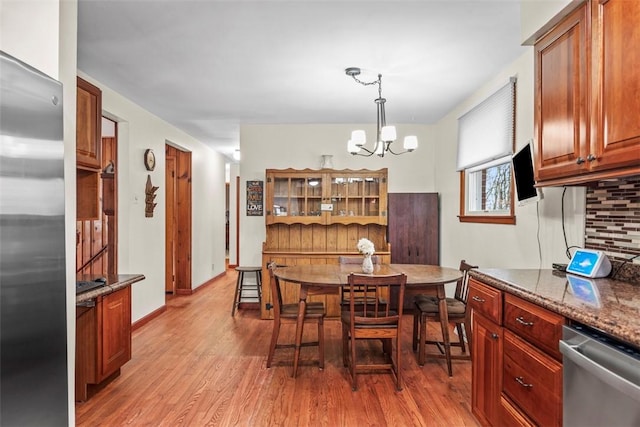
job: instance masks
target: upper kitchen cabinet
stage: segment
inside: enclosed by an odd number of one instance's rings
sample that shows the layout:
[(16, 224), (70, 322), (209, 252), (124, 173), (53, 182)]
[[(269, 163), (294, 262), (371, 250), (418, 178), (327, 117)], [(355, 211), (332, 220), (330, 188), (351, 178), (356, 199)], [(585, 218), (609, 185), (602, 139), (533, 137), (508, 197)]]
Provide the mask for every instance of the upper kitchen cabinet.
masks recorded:
[(329, 170), (331, 169), (313, 170), (308, 169), (302, 170), (287, 169), (285, 170), (266, 170), (266, 221), (267, 225), (279, 223), (290, 224), (358, 224), (365, 225), (372, 224), (387, 225), (387, 168), (376, 171)]
[(640, 99), (640, 50), (625, 48), (640, 45), (640, 2), (620, 0), (593, 0), (582, 4), (535, 42), (535, 127), (536, 149), (535, 159), (536, 179), (539, 185), (570, 185), (640, 173)]
[(99, 170), (101, 167), (100, 161), (101, 121), (101, 90), (97, 87), (77, 76), (77, 99), (76, 122), (76, 145), (77, 167)]

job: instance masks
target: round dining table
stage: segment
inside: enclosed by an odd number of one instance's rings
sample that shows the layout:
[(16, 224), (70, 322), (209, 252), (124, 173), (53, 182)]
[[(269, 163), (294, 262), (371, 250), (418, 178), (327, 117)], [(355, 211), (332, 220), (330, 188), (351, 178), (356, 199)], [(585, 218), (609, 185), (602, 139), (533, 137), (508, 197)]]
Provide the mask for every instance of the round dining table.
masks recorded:
[[(277, 267), (273, 272), (280, 280), (300, 284), (298, 315), (296, 329), (295, 347), (292, 376), (296, 377), (302, 339), (307, 296), (315, 294), (327, 294), (339, 292), (340, 287), (348, 285), (348, 277), (350, 273), (363, 274), (359, 264), (308, 264), (283, 267)], [(462, 278), (462, 273), (458, 269), (433, 265), (411, 264), (375, 264), (372, 275), (393, 275), (403, 273), (407, 276), (406, 290), (431, 290), (437, 297), (439, 301), (440, 320), (442, 326), (444, 350), (450, 361), (450, 343), (448, 329), (448, 319), (445, 289), (447, 283), (456, 282)]]

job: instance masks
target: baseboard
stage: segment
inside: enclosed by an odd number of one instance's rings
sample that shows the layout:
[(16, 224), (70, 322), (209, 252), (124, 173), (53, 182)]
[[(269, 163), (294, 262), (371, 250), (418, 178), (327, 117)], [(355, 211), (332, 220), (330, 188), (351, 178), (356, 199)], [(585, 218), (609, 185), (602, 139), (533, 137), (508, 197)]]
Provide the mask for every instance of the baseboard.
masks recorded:
[(154, 311), (135, 322), (132, 323), (132, 331), (134, 331), (138, 329), (157, 317), (166, 311), (167, 309), (166, 305), (163, 305), (163, 306)]
[(194, 293), (210, 285), (216, 281), (217, 280), (225, 276), (226, 276), (226, 271), (225, 271), (209, 279), (201, 285), (194, 289), (193, 289), (192, 293)]

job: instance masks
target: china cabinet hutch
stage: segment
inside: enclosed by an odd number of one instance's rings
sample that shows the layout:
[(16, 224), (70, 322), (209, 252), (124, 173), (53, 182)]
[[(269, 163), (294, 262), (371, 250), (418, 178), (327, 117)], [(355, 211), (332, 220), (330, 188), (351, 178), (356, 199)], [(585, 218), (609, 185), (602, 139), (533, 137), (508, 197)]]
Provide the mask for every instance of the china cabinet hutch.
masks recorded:
[[(390, 246), (387, 241), (387, 169), (363, 170), (306, 169), (302, 170), (287, 169), (281, 170), (268, 169), (266, 173), (265, 204), (266, 239), (263, 245), (262, 266), (263, 270), (261, 318), (272, 318), (269, 272), (266, 267), (271, 261), (284, 265), (337, 263), (340, 255), (360, 256), (356, 247), (359, 238), (366, 238), (372, 241), (381, 262), (390, 263)], [(311, 296), (309, 300), (320, 300), (326, 303), (328, 317), (338, 317), (340, 312), (338, 294)], [(283, 302), (297, 302), (298, 287), (283, 283)]]

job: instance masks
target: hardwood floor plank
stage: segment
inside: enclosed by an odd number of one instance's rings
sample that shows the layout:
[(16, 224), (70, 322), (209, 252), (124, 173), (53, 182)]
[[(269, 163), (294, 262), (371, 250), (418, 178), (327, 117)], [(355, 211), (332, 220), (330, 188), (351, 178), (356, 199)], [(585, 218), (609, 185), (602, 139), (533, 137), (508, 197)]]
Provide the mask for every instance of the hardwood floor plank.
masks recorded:
[[(277, 350), (272, 368), (266, 369), (266, 359), (273, 321), (260, 319), (258, 310), (239, 310), (233, 318), (229, 314), (236, 278), (236, 272), (231, 270), (205, 289), (190, 295), (174, 297), (167, 302), (167, 311), (133, 332), (132, 360), (123, 366), (120, 375), (85, 402), (76, 404), (76, 426), (271, 426), (479, 426), (471, 412), (471, 366), (469, 361), (453, 361), (454, 377), (448, 378), (444, 359), (428, 359), (424, 367), (419, 367), (411, 347), (411, 317), (407, 316), (403, 329), (402, 367), (404, 390), (398, 393), (390, 374), (362, 374), (358, 376), (359, 390), (353, 393), (348, 371), (342, 364), (341, 329), (339, 320), (327, 320), (325, 324), (325, 370), (318, 370), (316, 347), (302, 348), (298, 378), (290, 378), (293, 349)], [(378, 357), (380, 346), (370, 345), (358, 349), (363, 357)], [(280, 336), (282, 342), (294, 340), (294, 325), (285, 325)], [(304, 340), (315, 340), (316, 328), (305, 328)], [(428, 332), (435, 337), (440, 332), (437, 324)]]

